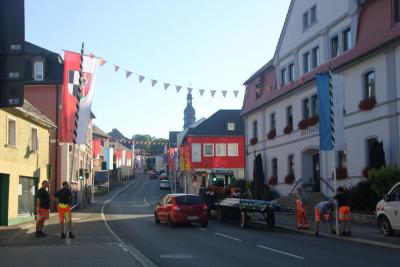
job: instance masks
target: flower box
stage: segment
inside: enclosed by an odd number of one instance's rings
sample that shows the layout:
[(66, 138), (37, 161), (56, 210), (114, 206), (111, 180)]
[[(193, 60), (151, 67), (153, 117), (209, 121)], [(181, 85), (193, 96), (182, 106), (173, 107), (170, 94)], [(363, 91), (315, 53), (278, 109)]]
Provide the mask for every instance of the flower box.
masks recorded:
[(294, 174), (290, 173), (291, 174), (286, 175), (285, 179), (284, 179), (286, 184), (291, 184), (295, 181), (295, 177)]
[(285, 135), (286, 134), (290, 134), (293, 130), (293, 127), (290, 125), (289, 125), (285, 127), (283, 131)]
[(274, 186), (272, 185), (276, 185), (278, 182), (278, 181), (276, 176), (271, 176), (268, 180), (268, 184)]
[(276, 129), (272, 129), (272, 131), (271, 129), (267, 135), (267, 138), (270, 140), (274, 139), (276, 136)]
[(347, 168), (339, 167), (337, 167), (336, 170), (336, 179), (338, 180), (342, 180), (348, 177)]
[(306, 129), (309, 125), (308, 126), (309, 122), (307, 118), (306, 118), (302, 120), (298, 123), (298, 128), (301, 129)]
[(359, 105), (359, 109), (365, 111), (371, 110), (377, 104), (376, 99), (374, 96), (373, 97), (367, 98), (360, 101)]
[(317, 115), (314, 116), (308, 119), (308, 126), (312, 126), (316, 125), (319, 121), (319, 116)]
[(250, 144), (254, 146), (255, 145), (256, 145), (258, 141), (257, 137), (254, 137), (250, 140)]

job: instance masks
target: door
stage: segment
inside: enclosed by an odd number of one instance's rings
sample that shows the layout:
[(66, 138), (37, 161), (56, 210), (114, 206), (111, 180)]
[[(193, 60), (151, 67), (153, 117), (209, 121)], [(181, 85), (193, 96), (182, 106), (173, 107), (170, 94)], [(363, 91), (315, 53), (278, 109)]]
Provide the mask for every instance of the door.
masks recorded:
[(7, 226), (8, 224), (8, 212), (9, 194), (9, 175), (4, 174), (0, 174), (0, 226)]
[(396, 187), (390, 192), (388, 201), (385, 204), (385, 213), (389, 218), (391, 225), (394, 230), (400, 230), (400, 185)]
[(315, 153), (317, 154), (313, 154), (312, 159), (312, 167), (313, 181), (312, 181), (314, 185), (313, 191), (315, 192), (319, 192), (320, 190), (320, 166), (319, 153)]
[(20, 176), (19, 179), (19, 185), (18, 208), (18, 215), (26, 216), (30, 216), (34, 215), (35, 211), (35, 203), (37, 188), (38, 187), (37, 178)]

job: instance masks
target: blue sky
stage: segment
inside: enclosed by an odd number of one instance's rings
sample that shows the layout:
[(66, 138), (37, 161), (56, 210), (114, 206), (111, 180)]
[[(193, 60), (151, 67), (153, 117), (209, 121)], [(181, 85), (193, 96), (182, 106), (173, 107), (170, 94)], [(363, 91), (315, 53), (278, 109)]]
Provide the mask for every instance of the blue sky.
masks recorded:
[[(98, 70), (93, 104), (92, 109), (96, 116), (95, 124), (107, 132), (116, 127), (129, 138), (134, 134), (148, 134), (158, 137), (168, 138), (168, 131), (183, 130), (183, 111), (186, 105), (186, 88), (177, 93), (174, 86), (165, 91), (161, 83), (151, 87), (149, 78), (140, 83), (135, 75), (126, 80), (124, 69), (173, 84), (193, 87), (193, 105), (196, 111), (196, 118), (208, 117), (220, 109), (241, 109), (244, 95), (243, 82), (273, 56), (289, 5), (289, 0), (140, 0), (92, 0), (83, 1), (25, 0), (25, 10), (26, 40), (63, 55), (62, 49), (80, 51), (81, 42), (85, 42), (85, 50), (105, 59), (107, 63)], [(230, 91), (224, 99), (220, 91), (212, 98), (209, 90), (240, 90), (237, 99)], [(113, 63), (122, 67), (118, 72), (114, 72)], [(206, 91), (202, 97), (197, 90), (202, 88)]]

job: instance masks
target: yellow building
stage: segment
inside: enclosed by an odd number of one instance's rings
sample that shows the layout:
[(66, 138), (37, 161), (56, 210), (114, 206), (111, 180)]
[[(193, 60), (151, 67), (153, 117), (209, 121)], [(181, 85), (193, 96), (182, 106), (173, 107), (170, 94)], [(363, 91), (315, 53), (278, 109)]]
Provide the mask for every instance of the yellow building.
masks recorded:
[(42, 180), (48, 180), (49, 174), (49, 143), (50, 139), (49, 134), (51, 129), (55, 127), (54, 123), (33, 106), (29, 102), (25, 100), (23, 107), (15, 108), (0, 109), (0, 225), (13, 225), (28, 221), (34, 220), (35, 202), (36, 193)]

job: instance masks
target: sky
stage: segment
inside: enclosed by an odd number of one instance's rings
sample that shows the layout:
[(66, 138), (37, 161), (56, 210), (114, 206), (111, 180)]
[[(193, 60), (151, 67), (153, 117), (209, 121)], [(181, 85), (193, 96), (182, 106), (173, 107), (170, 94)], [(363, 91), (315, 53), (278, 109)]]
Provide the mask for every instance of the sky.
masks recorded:
[[(196, 119), (206, 118), (220, 109), (241, 109), (244, 96), (244, 82), (255, 72), (273, 57), (290, 2), (290, 0), (115, 0), (66, 0), (62, 1), (46, 0), (25, 0), (25, 40), (57, 53), (63, 57), (63, 50), (79, 51), (83, 41), (85, 46), (85, 52), (104, 58), (108, 62), (97, 70), (95, 89), (92, 110), (96, 117), (94, 123), (106, 132), (116, 128), (128, 138), (136, 134), (148, 134), (160, 138), (168, 138), (169, 131), (181, 131), (183, 127), (183, 111), (186, 106), (187, 87), (193, 88), (193, 105), (196, 111)], [(132, 75), (126, 80), (125, 69), (147, 77), (142, 83), (138, 83), (138, 76)], [(162, 82), (184, 86), (179, 93), (171, 86), (165, 91)], [(161, 81), (152, 87), (149, 77)], [(113, 64), (120, 66), (119, 72), (115, 72)], [(241, 90), (236, 98), (232, 90)], [(222, 95), (221, 90), (228, 90), (226, 97)], [(199, 89), (205, 89), (204, 95), (200, 96)], [(210, 90), (218, 90), (212, 98)]]

